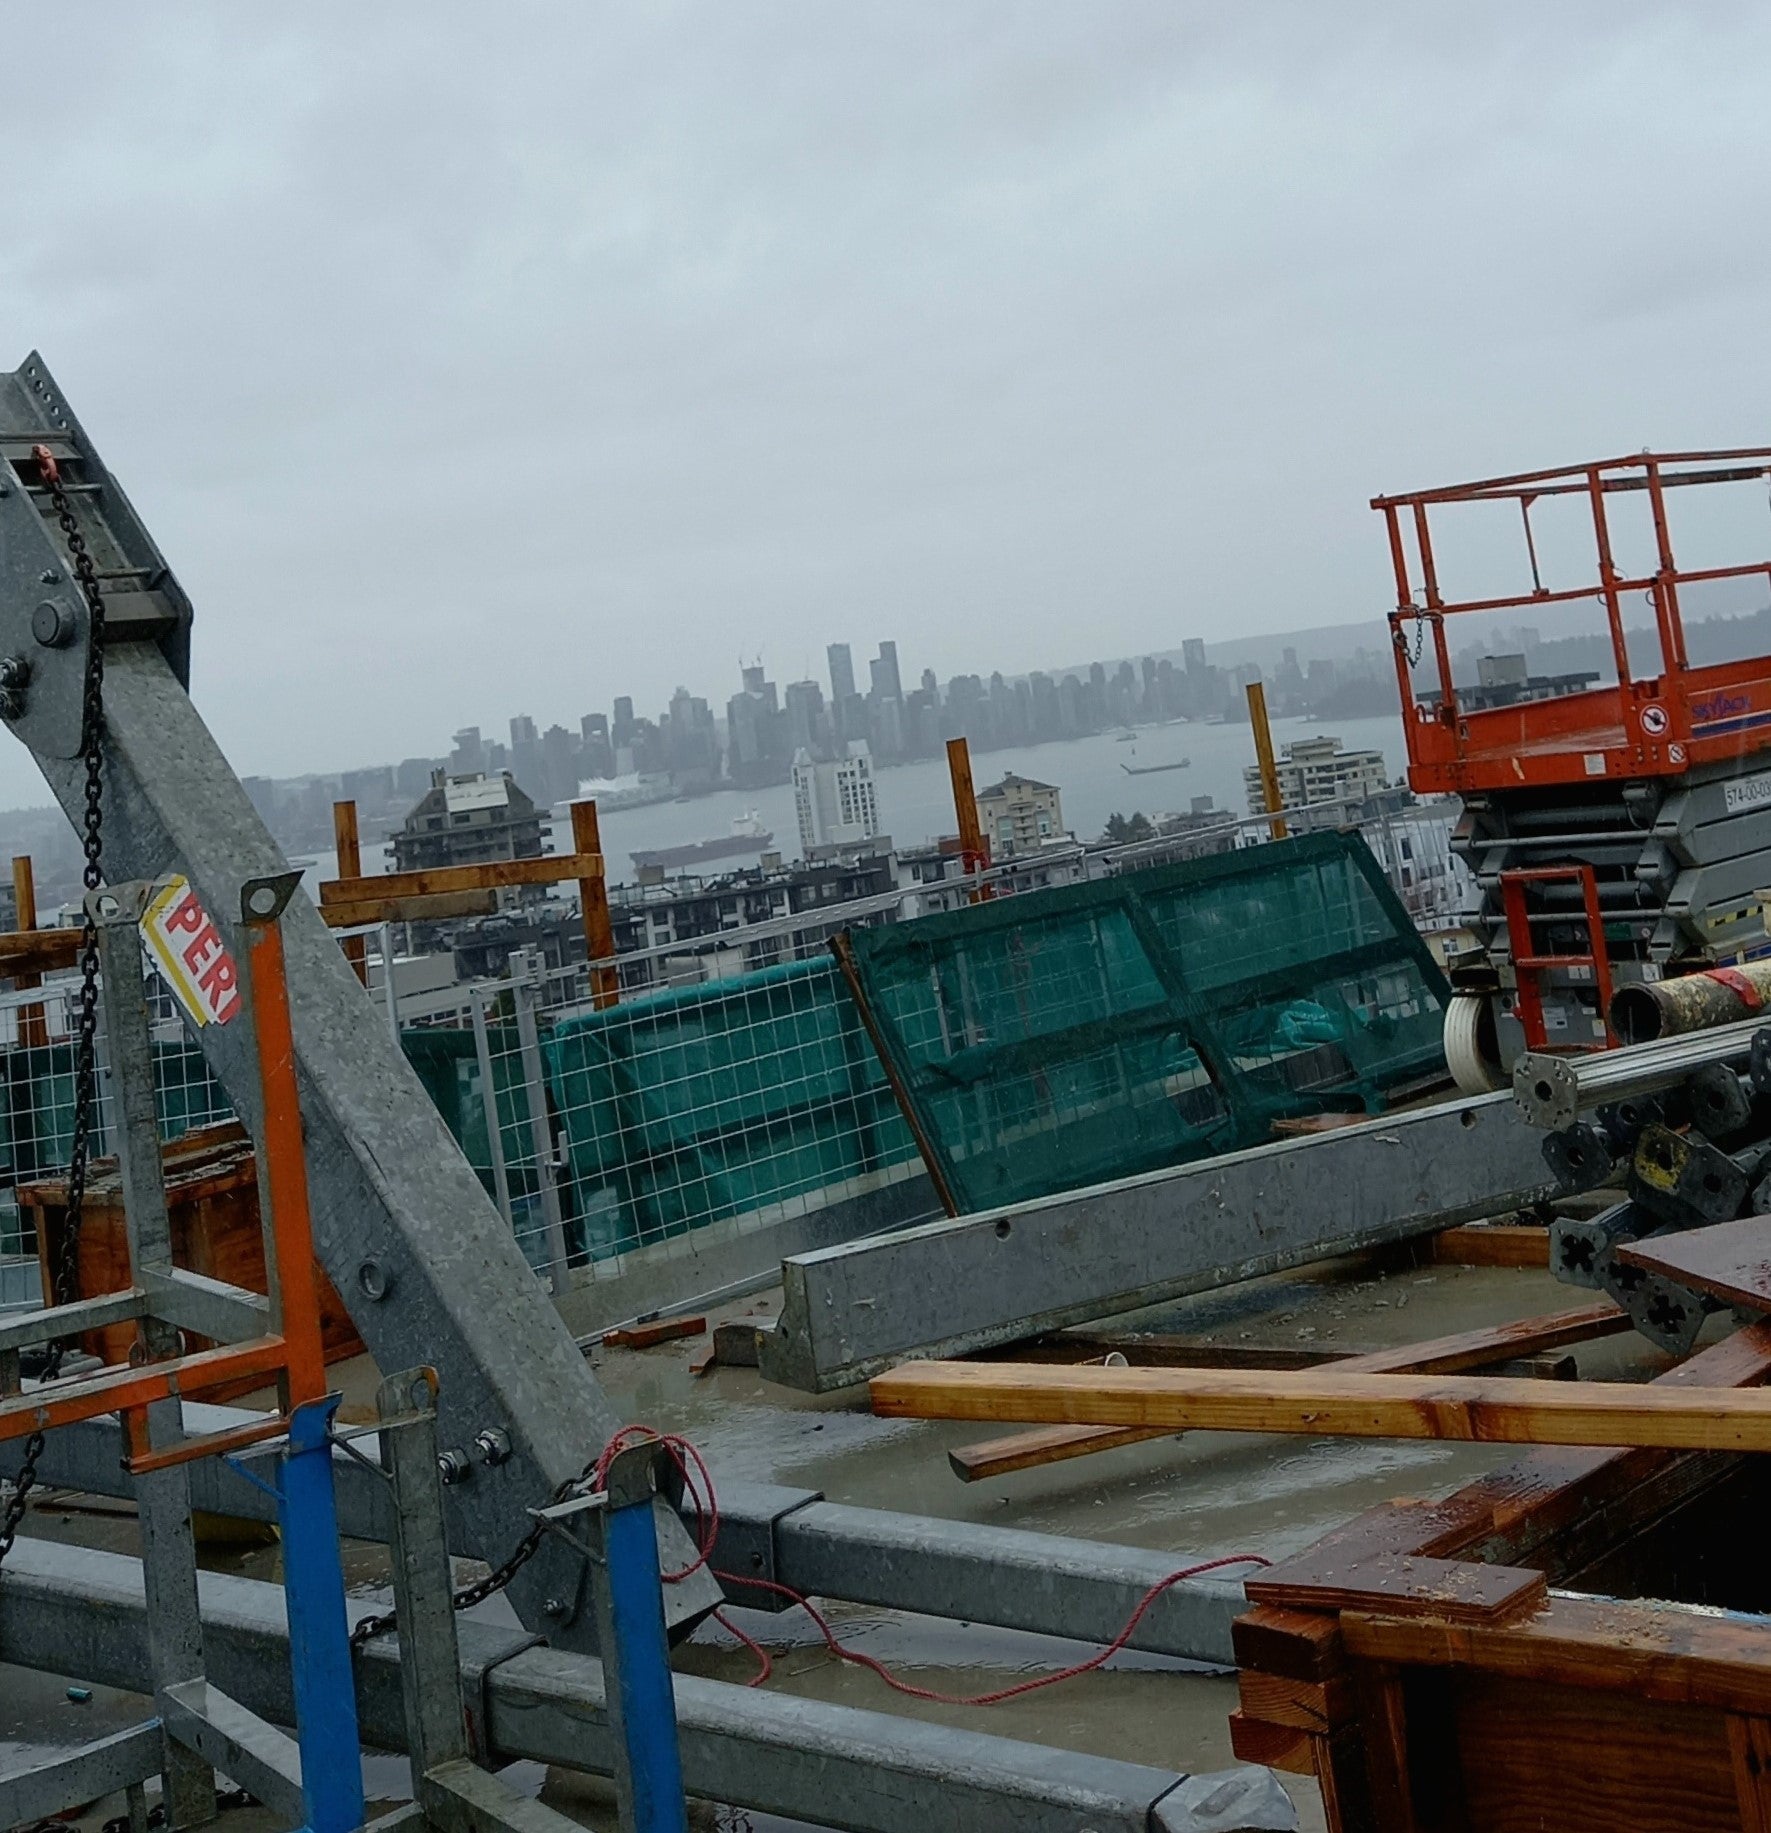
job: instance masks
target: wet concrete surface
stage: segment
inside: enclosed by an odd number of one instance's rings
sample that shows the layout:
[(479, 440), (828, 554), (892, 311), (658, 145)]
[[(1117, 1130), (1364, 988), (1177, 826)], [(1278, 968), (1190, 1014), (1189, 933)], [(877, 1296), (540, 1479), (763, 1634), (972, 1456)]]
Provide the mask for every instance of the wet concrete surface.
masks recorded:
[[(689, 1436), (704, 1452), (716, 1481), (761, 1480), (822, 1490), (832, 1501), (1073, 1535), (1173, 1553), (1176, 1566), (1241, 1550), (1276, 1558), (1298, 1550), (1350, 1516), (1392, 1497), (1439, 1497), (1517, 1455), (1513, 1447), (1221, 1434), (1162, 1440), (969, 1486), (951, 1475), (946, 1448), (993, 1435), (975, 1424), (874, 1419), (864, 1389), (814, 1398), (766, 1384), (755, 1370), (718, 1368), (696, 1379), (688, 1361), (704, 1340), (679, 1340), (646, 1351), (595, 1351), (597, 1376), (625, 1418)], [(828, 1652), (803, 1611), (778, 1616), (736, 1611), (733, 1619), (771, 1652), (773, 1689), (1187, 1772), (1232, 1766), (1227, 1719), (1237, 1697), (1234, 1678), (1147, 1656), (1122, 1654), (1103, 1669), (993, 1708), (910, 1700)], [(1260, 1281), (1114, 1320), (1112, 1329), (1174, 1331), (1229, 1345), (1371, 1350), (1572, 1307), (1585, 1297), (1539, 1272), (1396, 1264), (1357, 1260)], [(1093, 1651), (1049, 1638), (832, 1602), (826, 1611), (838, 1635), (918, 1686), (958, 1696), (993, 1690), (1068, 1666)], [(0, 1667), (0, 1757), (53, 1748), (129, 1722), (142, 1704), (100, 1689), (90, 1706), (69, 1705), (61, 1682)], [(133, 1548), (134, 1524), (120, 1504), (66, 1505), (35, 1509), (28, 1530), (124, 1551)], [(742, 1682), (756, 1674), (756, 1658), (720, 1625), (708, 1623), (677, 1656), (682, 1671)], [(525, 1783), (588, 1826), (613, 1825), (605, 1791), (586, 1778), (519, 1765)], [(1626, 1334), (1575, 1349), (1583, 1377), (1642, 1379), (1666, 1365), (1641, 1339)], [(346, 1577), (356, 1595), (384, 1596), (385, 1552), (353, 1545)], [(275, 1546), (210, 1551), (206, 1562), (261, 1578), (278, 1577)], [(376, 1377), (366, 1360), (336, 1370), (350, 1413), (365, 1417)], [(386, 1800), (403, 1795), (404, 1764), (371, 1758), (370, 1790)], [(1284, 1776), (1307, 1830), (1324, 1826), (1314, 1784)], [(767, 1296), (727, 1307), (719, 1317), (773, 1313)], [(786, 1824), (755, 1816), (757, 1833)]]

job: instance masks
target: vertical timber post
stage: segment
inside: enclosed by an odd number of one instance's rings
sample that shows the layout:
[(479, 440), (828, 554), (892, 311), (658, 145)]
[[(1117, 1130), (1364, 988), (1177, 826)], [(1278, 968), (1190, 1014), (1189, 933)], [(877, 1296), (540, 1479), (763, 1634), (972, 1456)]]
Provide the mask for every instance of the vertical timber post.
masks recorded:
[[(985, 872), (990, 864), (990, 848), (982, 830), (973, 782), (968, 741), (962, 736), (947, 741), (947, 756), (961, 847), (962, 872), (969, 876)], [(981, 882), (972, 892), (969, 901), (976, 903), (990, 900), (994, 888)]]
[[(334, 802), (333, 811), (337, 874), (340, 879), (361, 877), (361, 855), (357, 805), (353, 799)], [(361, 984), (367, 986), (366, 944), (361, 934), (341, 938), (341, 948)]]
[[(171, 1267), (172, 1245), (157, 1119), (151, 1035), (139, 926), (149, 888), (133, 883), (91, 893), (87, 901), (99, 952), (115, 1140), (132, 1278)], [(136, 1488), (152, 1676), (156, 1691), (203, 1677), (204, 1664), (188, 1465), (180, 1463), (137, 1475)], [(165, 1741), (166, 1824), (175, 1830), (203, 1825), (215, 1817), (214, 1771), (196, 1752), (169, 1737)], [(175, 1396), (124, 1415), (125, 1438), (136, 1453), (175, 1446), (183, 1437), (182, 1404)], [(138, 1326), (138, 1351), (150, 1362), (179, 1355), (179, 1332), (169, 1324), (149, 1317)]]
[[(578, 879), (582, 921), (589, 962), (612, 962), (615, 950), (603, 864), (598, 813), (594, 799), (571, 803), (572, 838), (575, 855), (596, 855), (600, 867), (597, 875)], [(600, 1010), (617, 1004), (619, 996), (618, 970), (613, 966), (592, 966), (590, 976), (593, 1007)]]
[(1282, 815), (1283, 802), (1277, 770), (1263, 682), (1258, 679), (1247, 683), (1246, 694), (1265, 806), (1268, 815), (1271, 838), (1281, 840), (1287, 837), (1287, 826)]
[[(12, 859), (12, 874), (15, 897), (15, 928), (23, 933), (34, 930), (38, 922), (33, 865), (30, 855), (20, 855)], [(18, 1009), (18, 1043), (23, 1048), (41, 1047), (49, 1043), (45, 1007), (34, 1004)], [(14, 985), (26, 990), (41, 985), (42, 975), (34, 972), (14, 975)]]

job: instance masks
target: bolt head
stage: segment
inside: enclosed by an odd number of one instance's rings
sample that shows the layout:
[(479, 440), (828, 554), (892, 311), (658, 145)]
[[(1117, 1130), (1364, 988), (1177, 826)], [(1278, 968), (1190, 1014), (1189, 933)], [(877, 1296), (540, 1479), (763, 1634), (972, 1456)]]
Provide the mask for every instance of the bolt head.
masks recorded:
[(40, 574), (40, 582), (47, 585), (58, 583), (60, 576), (55, 569), (44, 569)]

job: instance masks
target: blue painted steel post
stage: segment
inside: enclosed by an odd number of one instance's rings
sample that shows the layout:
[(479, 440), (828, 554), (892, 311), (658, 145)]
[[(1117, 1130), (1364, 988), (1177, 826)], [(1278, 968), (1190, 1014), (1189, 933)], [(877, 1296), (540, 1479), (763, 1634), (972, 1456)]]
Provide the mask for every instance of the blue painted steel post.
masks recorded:
[(294, 1698), (308, 1828), (314, 1833), (350, 1833), (363, 1825), (365, 1813), (357, 1716), (328, 1431), (340, 1398), (335, 1394), (295, 1408), (280, 1471), (279, 1506)]
[(612, 1459), (606, 1481), (607, 1505), (600, 1515), (603, 1565), (593, 1569), (606, 1699), (618, 1740), (616, 1781), (623, 1833), (686, 1833), (687, 1822), (654, 1518), (654, 1447), (635, 1446)]

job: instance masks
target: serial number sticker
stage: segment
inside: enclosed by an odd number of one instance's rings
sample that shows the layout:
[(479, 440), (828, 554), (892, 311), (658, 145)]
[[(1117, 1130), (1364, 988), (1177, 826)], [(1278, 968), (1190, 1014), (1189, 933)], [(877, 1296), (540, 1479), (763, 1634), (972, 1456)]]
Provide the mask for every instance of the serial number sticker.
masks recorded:
[(174, 876), (153, 899), (143, 917), (140, 928), (155, 965), (194, 1025), (227, 1024), (238, 1014), (242, 1004), (237, 966), (215, 925), (189, 882)]
[(1591, 753), (1583, 755), (1583, 761), (1586, 774), (1590, 776), (1602, 775), (1606, 773), (1606, 759), (1604, 753)]
[(1761, 772), (1754, 775), (1729, 781), (1724, 786), (1724, 799), (1726, 811), (1731, 814), (1771, 805), (1771, 772)]

